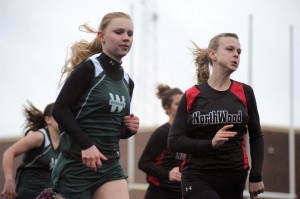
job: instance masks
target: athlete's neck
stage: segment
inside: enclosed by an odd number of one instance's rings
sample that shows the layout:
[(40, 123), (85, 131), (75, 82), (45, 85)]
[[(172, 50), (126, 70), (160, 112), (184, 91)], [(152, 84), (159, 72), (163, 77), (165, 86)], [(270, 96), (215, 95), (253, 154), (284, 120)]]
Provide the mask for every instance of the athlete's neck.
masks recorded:
[(100, 60), (102, 64), (107, 65), (105, 66), (120, 67), (122, 63), (122, 62), (120, 63), (116, 61), (104, 53), (102, 52), (100, 56)]
[(230, 78), (222, 78), (224, 79), (212, 78), (210, 77), (207, 82), (209, 86), (213, 88), (215, 90), (221, 91), (225, 91), (229, 89), (231, 85), (231, 81)]
[(117, 81), (122, 79), (124, 72), (123, 74), (123, 69), (121, 65), (122, 64), (115, 61), (108, 56), (104, 53), (101, 53), (100, 57), (99, 55), (99, 60), (103, 69), (108, 76), (109, 77), (112, 79)]

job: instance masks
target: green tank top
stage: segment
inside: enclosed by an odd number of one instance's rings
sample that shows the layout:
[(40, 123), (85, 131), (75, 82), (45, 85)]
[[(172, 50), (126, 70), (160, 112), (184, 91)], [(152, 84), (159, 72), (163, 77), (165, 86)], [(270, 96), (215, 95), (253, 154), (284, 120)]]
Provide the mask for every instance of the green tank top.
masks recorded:
[[(93, 141), (95, 145), (99, 150), (102, 153), (109, 158), (119, 158), (119, 143), (123, 117), (129, 114), (131, 98), (129, 92), (129, 78), (128, 74), (124, 72), (124, 75), (122, 79), (118, 81), (114, 80), (107, 76), (101, 65), (95, 56), (88, 58), (93, 62), (95, 69), (95, 77), (90, 87), (78, 101), (76, 105), (72, 108), (73, 112), (76, 112), (75, 118), (77, 123), (80, 127)], [(62, 145), (66, 147), (69, 155), (77, 157), (77, 158), (81, 157), (81, 149), (71, 137), (64, 133), (61, 138)]]
[(16, 191), (19, 198), (34, 198), (44, 189), (51, 186), (51, 174), (54, 167), (57, 161), (58, 156), (60, 152), (59, 148), (54, 150), (50, 137), (49, 133), (47, 129), (39, 129), (38, 131), (44, 135), (44, 143), (39, 147), (26, 152), (23, 156), (22, 162), (18, 168), (16, 173)]
[(55, 150), (54, 150), (50, 137), (48, 130), (49, 129), (39, 129), (38, 131), (42, 133), (44, 136), (44, 144), (37, 148), (31, 150), (25, 153), (24, 154), (21, 165), (20, 165), (18, 170), (20, 170), (24, 168), (43, 169), (51, 171), (53, 168), (57, 160), (57, 158), (59, 154), (59, 149)]

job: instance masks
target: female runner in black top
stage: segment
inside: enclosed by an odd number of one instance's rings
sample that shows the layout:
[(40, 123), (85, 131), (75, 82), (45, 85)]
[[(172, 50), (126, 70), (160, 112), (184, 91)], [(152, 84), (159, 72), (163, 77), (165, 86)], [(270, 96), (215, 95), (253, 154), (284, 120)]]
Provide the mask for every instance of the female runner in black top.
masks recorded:
[(168, 122), (162, 125), (155, 130), (151, 136), (139, 160), (138, 167), (147, 174), (147, 182), (150, 184), (145, 195), (144, 199), (182, 199), (181, 188), (181, 174), (179, 170), (179, 166), (185, 157), (184, 154), (170, 151), (167, 146), (167, 141), (170, 128), (173, 122), (178, 105), (183, 93), (180, 89), (176, 88), (172, 88), (167, 85), (160, 84), (158, 87), (157, 97), (161, 99), (162, 103), (162, 106), (169, 118)]
[[(230, 75), (237, 70), (239, 65), (241, 49), (237, 34), (223, 33), (212, 38), (207, 49), (200, 49), (197, 45), (194, 53), (196, 58), (197, 74), (198, 84), (186, 91), (178, 107), (177, 113), (170, 131), (168, 140), (171, 150), (187, 153), (188, 157), (182, 171), (182, 188), (184, 199), (242, 199), (248, 169), (250, 168), (249, 187), (250, 197), (253, 198), (264, 191), (264, 185), (262, 179), (261, 172), (263, 161), (263, 135), (261, 131), (259, 116), (257, 109), (255, 97), (252, 88), (246, 84), (240, 83), (230, 79)], [(245, 137), (248, 129), (250, 140), (251, 166), (249, 165), (245, 145)], [(210, 63), (212, 71), (209, 70)]]

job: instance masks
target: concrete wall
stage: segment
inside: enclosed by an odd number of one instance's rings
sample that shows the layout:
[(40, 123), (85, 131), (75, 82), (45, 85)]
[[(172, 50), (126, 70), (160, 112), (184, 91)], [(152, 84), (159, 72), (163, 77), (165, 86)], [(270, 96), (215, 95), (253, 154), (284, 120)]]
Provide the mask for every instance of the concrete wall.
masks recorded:
[[(288, 148), (288, 129), (282, 128), (263, 127), (264, 136), (265, 144), (265, 149), (264, 153), (265, 157), (263, 171), (263, 178), (266, 189), (266, 191), (273, 192), (281, 192), (288, 193), (289, 189), (289, 185)], [(135, 183), (141, 183), (146, 185), (146, 178), (145, 174), (138, 169), (137, 164), (139, 158), (154, 128), (145, 128), (140, 130), (138, 134), (135, 137), (135, 158), (134, 162), (135, 168), (135, 178), (133, 179)], [(300, 195), (300, 133), (297, 129), (296, 136), (296, 183), (297, 185), (296, 189), (297, 195)], [(2, 158), (4, 150), (18, 139), (16, 137), (11, 139), (0, 139), (0, 161), (1, 165), (0, 184), (0, 188), (2, 192), (4, 180), (2, 169)], [(121, 163), (126, 171), (128, 171), (127, 167), (128, 145), (128, 140), (121, 140), (120, 144), (121, 150)], [(130, 189), (130, 199), (143, 199), (145, 191), (141, 189)], [(19, 163), (21, 158), (19, 157), (16, 164)]]
[[(267, 127), (263, 129), (264, 133), (265, 147), (264, 153), (265, 157), (263, 171), (263, 177), (266, 188), (267, 191), (282, 192), (289, 192), (289, 144), (288, 146), (289, 140), (288, 129), (283, 129)], [(295, 144), (296, 146), (295, 154), (296, 153), (295, 157), (296, 161), (296, 193), (300, 199), (300, 133), (298, 129), (296, 132)]]

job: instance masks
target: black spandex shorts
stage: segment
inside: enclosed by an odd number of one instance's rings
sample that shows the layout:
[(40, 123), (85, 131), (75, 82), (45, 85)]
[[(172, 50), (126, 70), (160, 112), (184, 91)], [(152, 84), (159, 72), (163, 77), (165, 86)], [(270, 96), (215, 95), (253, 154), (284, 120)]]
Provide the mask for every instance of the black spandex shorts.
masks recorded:
[(247, 176), (247, 172), (239, 173), (202, 173), (190, 171), (185, 171), (182, 176), (182, 192), (185, 199), (243, 199), (243, 193)]

